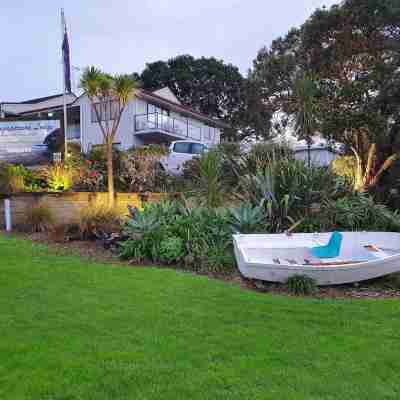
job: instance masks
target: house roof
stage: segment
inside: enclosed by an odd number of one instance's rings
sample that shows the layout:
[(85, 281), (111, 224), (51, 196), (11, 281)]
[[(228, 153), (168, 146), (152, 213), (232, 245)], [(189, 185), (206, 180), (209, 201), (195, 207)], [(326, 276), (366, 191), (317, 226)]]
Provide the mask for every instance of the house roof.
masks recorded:
[(62, 92), (61, 94), (58, 94), (44, 97), (31, 99), (25, 101), (19, 103), (21, 104), (35, 104), (43, 102), (49, 100), (57, 98), (63, 96)]
[[(0, 104), (36, 104), (50, 100), (58, 98), (63, 96), (63, 93), (59, 93), (61, 94), (52, 95), (39, 98), (36, 98), (19, 102), (18, 101), (14, 102), (0, 102)], [(75, 98), (76, 96), (75, 94), (71, 92), (72, 93), (67, 93), (67, 95), (73, 95)]]

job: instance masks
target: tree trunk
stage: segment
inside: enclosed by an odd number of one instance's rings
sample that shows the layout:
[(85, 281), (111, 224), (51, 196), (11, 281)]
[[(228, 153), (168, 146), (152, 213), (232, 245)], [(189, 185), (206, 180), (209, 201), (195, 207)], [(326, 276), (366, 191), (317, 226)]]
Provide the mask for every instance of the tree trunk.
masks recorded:
[(109, 206), (112, 207), (114, 206), (114, 189), (113, 168), (113, 151), (112, 142), (107, 142), (107, 163), (108, 185), (108, 190)]

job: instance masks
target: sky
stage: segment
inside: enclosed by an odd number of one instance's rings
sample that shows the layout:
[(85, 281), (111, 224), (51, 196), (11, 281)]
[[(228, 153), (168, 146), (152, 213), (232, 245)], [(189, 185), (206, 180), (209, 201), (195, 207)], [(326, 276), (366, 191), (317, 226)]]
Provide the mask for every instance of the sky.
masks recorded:
[(147, 63), (159, 60), (165, 60), (181, 54), (190, 54), (196, 57), (215, 57), (238, 66), (241, 72), (245, 75), (261, 47), (270, 45), (272, 40), (286, 33), (291, 27), (298, 26), (318, 7), (329, 6), (338, 2), (333, 0), (208, 0), (194, 1), (188, 0), (0, 0), (0, 41), (1, 45), (0, 66), (0, 101), (21, 101), (36, 97), (40, 97), (62, 92), (62, 82), (60, 8), (64, 8), (68, 27), (73, 71), (73, 86), (78, 86), (79, 70), (91, 64), (111, 74), (141, 72)]

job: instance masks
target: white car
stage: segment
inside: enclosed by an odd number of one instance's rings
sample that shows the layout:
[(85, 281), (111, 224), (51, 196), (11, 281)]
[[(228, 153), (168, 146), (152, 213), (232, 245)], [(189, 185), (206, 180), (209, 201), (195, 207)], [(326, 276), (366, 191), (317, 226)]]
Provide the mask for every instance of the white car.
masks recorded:
[(209, 149), (207, 145), (203, 143), (195, 141), (181, 140), (183, 141), (175, 141), (170, 144), (169, 148), (170, 154), (162, 159), (161, 160), (161, 164), (164, 169), (169, 173), (177, 175), (182, 173), (182, 167), (185, 162), (191, 160), (195, 157), (200, 155)]

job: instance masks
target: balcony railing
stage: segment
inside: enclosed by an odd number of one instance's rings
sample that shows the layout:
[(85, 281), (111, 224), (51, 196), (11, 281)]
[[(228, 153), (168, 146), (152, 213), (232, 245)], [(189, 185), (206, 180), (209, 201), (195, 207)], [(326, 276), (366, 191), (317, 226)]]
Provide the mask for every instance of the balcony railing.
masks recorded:
[(211, 140), (210, 128), (207, 127), (207, 133), (205, 129), (203, 129), (203, 133), (201, 128), (190, 124), (188, 120), (180, 119), (168, 116), (168, 115), (157, 113), (151, 113), (147, 114), (135, 115), (135, 132), (139, 133), (145, 131), (152, 131), (157, 130), (166, 132), (179, 137), (184, 137), (199, 141), (206, 140)]

